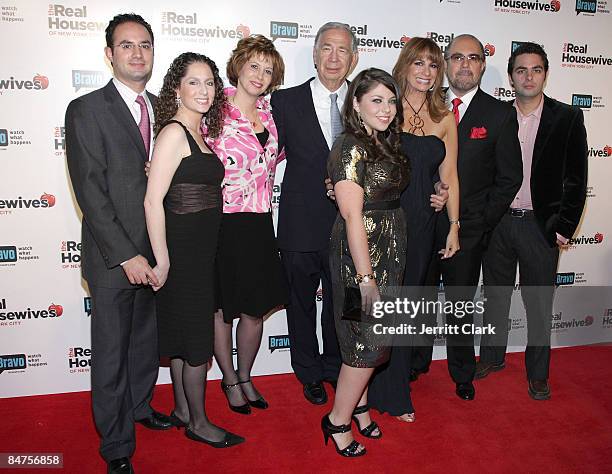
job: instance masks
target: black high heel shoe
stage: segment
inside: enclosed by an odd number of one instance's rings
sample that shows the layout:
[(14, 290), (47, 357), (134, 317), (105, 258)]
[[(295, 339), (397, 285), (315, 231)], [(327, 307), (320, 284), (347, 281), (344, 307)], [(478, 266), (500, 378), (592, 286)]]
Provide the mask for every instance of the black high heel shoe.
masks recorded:
[(229, 395), (229, 391), (234, 389), (238, 389), (242, 393), (241, 389), (238, 382), (234, 384), (229, 385), (221, 382), (221, 386), (227, 399), (229, 408), (233, 411), (240, 414), (247, 415), (251, 414), (251, 409), (248, 402), (242, 405), (235, 406), (231, 404)]
[(241, 443), (245, 441), (245, 438), (235, 434), (226, 431), (223, 439), (219, 441), (212, 441), (202, 437), (194, 432), (189, 428), (185, 428), (185, 436), (190, 439), (194, 441), (201, 442), (209, 445), (215, 448), (225, 448), (233, 446)]
[[(329, 419), (329, 415), (325, 415), (322, 419), (321, 424), (321, 428), (323, 432), (325, 445), (327, 446), (328, 440), (331, 436), (338, 454), (344, 457), (358, 457), (366, 454), (366, 449), (361, 444), (354, 440), (349, 445), (343, 449), (339, 449), (337, 442), (333, 437), (332, 434), (345, 433), (351, 431), (350, 425), (338, 425), (340, 426), (333, 425)], [(359, 451), (357, 450), (361, 447), (364, 448)]]
[[(249, 405), (252, 407), (260, 409), (267, 409), (269, 406), (268, 402), (261, 396), (256, 400), (252, 401), (248, 399), (248, 397), (245, 392), (244, 394), (244, 390), (243, 388), (243, 393)], [(238, 384), (240, 385), (248, 383), (252, 383), (250, 379), (250, 377), (248, 380), (244, 381), (239, 381)]]
[[(379, 427), (377, 423), (373, 421), (366, 427), (362, 429), (356, 416), (368, 412), (369, 407), (367, 404), (356, 408), (353, 412), (352, 418), (355, 422), (358, 428), (360, 433), (364, 436), (368, 438), (374, 439), (378, 439), (382, 437), (382, 432)], [(373, 436), (372, 432), (378, 429), (378, 434)]]
[(172, 425), (178, 429), (182, 428), (186, 428), (188, 426), (188, 422), (185, 422), (181, 420), (181, 419), (177, 417), (174, 411), (173, 410), (169, 416), (169, 420)]

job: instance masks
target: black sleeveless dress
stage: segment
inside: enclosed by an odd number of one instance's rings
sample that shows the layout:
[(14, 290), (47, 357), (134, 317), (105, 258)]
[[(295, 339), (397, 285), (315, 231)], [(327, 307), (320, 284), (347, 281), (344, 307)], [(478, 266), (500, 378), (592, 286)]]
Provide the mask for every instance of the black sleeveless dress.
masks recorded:
[(183, 126), (192, 154), (182, 159), (174, 175), (164, 201), (167, 246), (169, 254), (170, 268), (166, 284), (156, 293), (156, 303), (160, 356), (181, 358), (193, 366), (198, 366), (208, 361), (213, 353), (215, 297), (214, 292), (214, 265), (217, 248), (219, 229), (222, 213), (221, 185), (224, 175), (224, 168), (215, 153), (204, 153), (186, 128), (179, 121), (169, 121)]
[[(409, 157), (411, 168), (411, 181), (400, 197), (401, 206), (405, 214), (407, 225), (406, 265), (403, 282), (408, 291), (424, 284), (434, 248), (436, 220), (438, 216), (430, 204), (430, 195), (435, 193), (434, 184), (439, 180), (438, 169), (446, 154), (444, 142), (435, 135), (419, 136), (402, 132), (401, 139), (402, 152)], [(372, 379), (368, 395), (368, 402), (372, 407), (395, 416), (414, 412), (410, 394), (410, 373), (412, 365), (413, 349), (412, 345), (407, 345), (404, 339), (392, 348), (389, 363), (378, 368)]]

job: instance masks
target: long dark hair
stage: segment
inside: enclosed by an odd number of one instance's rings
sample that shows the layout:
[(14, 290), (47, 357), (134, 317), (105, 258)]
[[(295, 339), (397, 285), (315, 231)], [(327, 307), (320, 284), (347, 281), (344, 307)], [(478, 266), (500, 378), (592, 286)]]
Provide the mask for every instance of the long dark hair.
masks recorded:
[[(406, 159), (401, 150), (400, 143), (401, 124), (403, 123), (403, 110), (401, 96), (398, 85), (391, 75), (382, 69), (370, 68), (360, 72), (350, 84), (343, 107), (343, 115), (345, 132), (353, 135), (362, 143), (368, 155), (367, 161), (377, 161), (388, 160), (395, 164), (399, 164)], [(362, 125), (357, 112), (353, 106), (353, 99), (360, 101), (363, 96), (377, 86), (380, 83), (396, 95), (396, 116), (386, 130), (377, 133), (378, 144), (373, 135), (369, 135)]]
[(173, 60), (164, 78), (162, 87), (154, 107), (155, 117), (155, 123), (154, 132), (156, 136), (159, 132), (168, 121), (176, 114), (178, 107), (176, 103), (176, 91), (180, 86), (180, 82), (185, 76), (189, 65), (198, 62), (206, 64), (209, 66), (213, 74), (215, 87), (215, 95), (210, 108), (205, 116), (205, 120), (208, 130), (208, 136), (215, 138), (221, 133), (223, 126), (223, 112), (226, 99), (223, 89), (223, 83), (219, 75), (219, 71), (214, 61), (204, 55), (191, 52), (187, 52), (181, 54)]

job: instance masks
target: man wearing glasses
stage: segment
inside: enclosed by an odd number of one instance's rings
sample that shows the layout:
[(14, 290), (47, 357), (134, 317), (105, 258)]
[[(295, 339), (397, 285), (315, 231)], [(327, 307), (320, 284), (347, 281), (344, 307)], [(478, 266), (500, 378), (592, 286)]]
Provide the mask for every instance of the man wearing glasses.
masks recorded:
[[(516, 113), (513, 107), (496, 99), (479, 88), (486, 65), (483, 45), (477, 38), (467, 33), (454, 38), (447, 50), (447, 77), (449, 84), (447, 101), (458, 125), (458, 167), (460, 199), (460, 251), (447, 261), (437, 255), (433, 258), (428, 277), (428, 285), (437, 285), (441, 274), (444, 283), (446, 300), (460, 303), (473, 300), (479, 279), (483, 253), (490, 234), (509, 207), (521, 184), (522, 178), (521, 150), (517, 137)], [(476, 365), (473, 334), (464, 334), (461, 329), (464, 325), (473, 323), (473, 313), (466, 311), (465, 315), (446, 314), (446, 322), (450, 325), (458, 325), (457, 334), (447, 334), (447, 356), (449, 373), (456, 385), (456, 394), (460, 399), (471, 400), (475, 397), (473, 382)], [(416, 362), (415, 373), (425, 372), (431, 359), (431, 346), (419, 348)], [(450, 223), (447, 216), (438, 220), (436, 232), (439, 241), (434, 248), (443, 248)]]
[(156, 98), (145, 90), (153, 65), (153, 35), (150, 25), (138, 14), (121, 14), (112, 19), (107, 28), (105, 55), (112, 65), (114, 78), (103, 88), (73, 100), (68, 107), (65, 120), (68, 166), (76, 198), (82, 212), (82, 274), (88, 284), (92, 299), (91, 338), (91, 381), (93, 413), (97, 429), (101, 436), (100, 453), (107, 463), (109, 473), (133, 473), (130, 460), (135, 447), (135, 421), (151, 429), (171, 429), (169, 418), (153, 410), (150, 404), (159, 366), (153, 292), (148, 285), (158, 283), (152, 268), (154, 260), (147, 234), (143, 204), (147, 181), (144, 170), (152, 147), (153, 102)]

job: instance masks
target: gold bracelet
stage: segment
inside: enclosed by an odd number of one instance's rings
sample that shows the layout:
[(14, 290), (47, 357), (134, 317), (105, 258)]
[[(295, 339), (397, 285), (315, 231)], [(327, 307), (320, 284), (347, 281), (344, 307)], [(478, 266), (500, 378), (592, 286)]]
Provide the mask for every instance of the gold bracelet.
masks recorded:
[(375, 275), (373, 273), (371, 274), (366, 274), (364, 275), (357, 273), (355, 277), (355, 280), (357, 284), (366, 283), (375, 279)]

